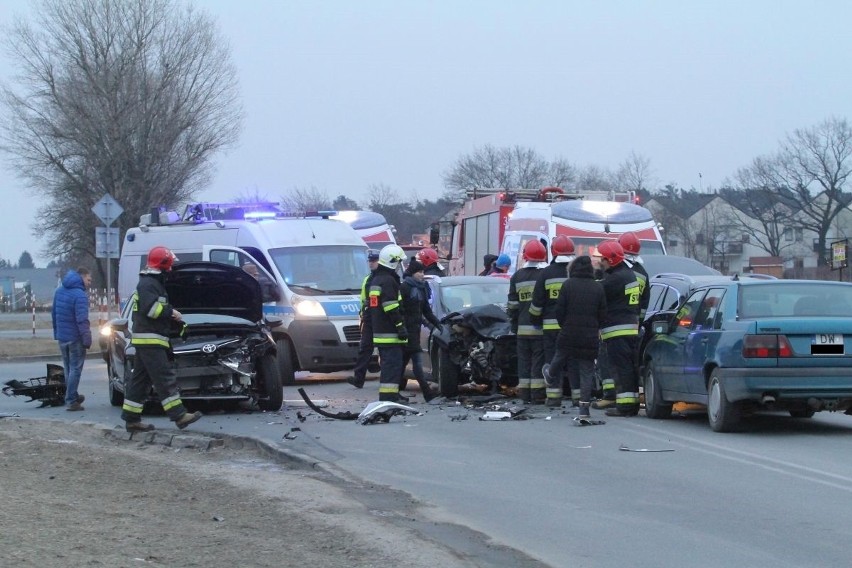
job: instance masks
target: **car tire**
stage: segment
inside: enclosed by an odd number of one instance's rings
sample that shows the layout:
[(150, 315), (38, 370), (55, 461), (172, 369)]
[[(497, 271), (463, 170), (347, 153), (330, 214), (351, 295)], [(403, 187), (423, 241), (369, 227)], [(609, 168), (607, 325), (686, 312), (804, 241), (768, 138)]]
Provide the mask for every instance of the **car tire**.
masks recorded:
[(116, 386), (117, 377), (113, 365), (110, 364), (108, 366), (109, 375), (108, 384), (108, 389), (109, 401), (112, 406), (119, 407), (123, 405), (124, 400), (124, 396), (123, 392), (118, 390)]
[(646, 417), (654, 419), (666, 419), (671, 417), (673, 405), (674, 404), (663, 402), (661, 388), (657, 380), (653, 363), (649, 361), (644, 365), (643, 376), (643, 382)]
[(450, 360), (449, 352), (445, 349), (437, 348), (437, 370), (433, 369), (433, 378), (437, 379), (440, 389), (441, 395), (445, 397), (454, 397), (458, 395), (458, 382), (460, 371), (459, 367)]
[(290, 341), (286, 338), (281, 338), (276, 340), (277, 354), (277, 361), (279, 373), (279, 379), (282, 385), (287, 386), (291, 386), (295, 384), (295, 370), (293, 353)]
[(736, 403), (729, 402), (727, 398), (724, 386), (724, 382), (718, 369), (714, 369), (711, 374), (708, 386), (708, 395), (707, 408), (708, 418), (711, 428), (716, 432), (729, 432), (734, 431), (738, 428), (741, 418), (741, 406)]
[(272, 411), (277, 411), (281, 409), (283, 402), (283, 387), (279, 370), (280, 366), (275, 356), (270, 353), (259, 358), (257, 362), (257, 369), (258, 383), (267, 397), (259, 400), (258, 405), (261, 410)]

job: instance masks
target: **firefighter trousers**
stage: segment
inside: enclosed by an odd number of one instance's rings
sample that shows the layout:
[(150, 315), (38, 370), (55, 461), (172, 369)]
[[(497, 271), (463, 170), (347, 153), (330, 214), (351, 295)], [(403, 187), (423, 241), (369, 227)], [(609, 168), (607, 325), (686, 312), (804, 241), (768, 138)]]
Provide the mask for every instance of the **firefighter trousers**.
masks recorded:
[(186, 411), (179, 394), (177, 386), (176, 373), (166, 348), (150, 346), (136, 346), (136, 352), (133, 364), (133, 371), (129, 381), (125, 386), (125, 397), (122, 409), (122, 419), (129, 423), (141, 421), (144, 403), (152, 386), (160, 401), (164, 411), (172, 421), (178, 420)]
[(635, 363), (636, 359), (635, 353), (638, 347), (638, 335), (613, 337), (604, 341), (606, 346), (608, 367), (615, 384), (615, 395), (616, 407), (624, 413), (633, 414), (637, 413), (639, 409), (639, 386), (638, 375)]
[(394, 344), (384, 345), (380, 344), (378, 347), (381, 365), (379, 391), (379, 400), (395, 402), (399, 401), (399, 385), (400, 379), (403, 369), (402, 365), (403, 361), (403, 344)]

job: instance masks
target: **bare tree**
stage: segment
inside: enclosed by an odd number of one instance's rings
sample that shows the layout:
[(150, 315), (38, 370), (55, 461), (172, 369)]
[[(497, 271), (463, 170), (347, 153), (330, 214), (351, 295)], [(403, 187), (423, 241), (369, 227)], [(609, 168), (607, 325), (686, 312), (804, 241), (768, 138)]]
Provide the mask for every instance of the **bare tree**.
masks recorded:
[(318, 211), (331, 209), (331, 201), (327, 192), (312, 185), (310, 188), (303, 188), (295, 187), (286, 194), (282, 196), (282, 205), (286, 208), (295, 211)]
[(190, 5), (169, 0), (41, 0), (34, 25), (19, 19), (4, 33), (5, 46), (19, 69), (13, 86), (4, 86), (0, 92), (7, 116), (0, 129), (3, 150), (31, 188), (47, 197), (34, 232), (47, 237), (46, 256), (95, 257), (93, 229), (99, 222), (90, 209), (104, 193), (109, 193), (123, 206), (125, 213), (118, 221), (123, 231), (152, 206), (174, 206), (194, 195), (210, 179), (212, 155), (237, 141), (242, 119), (237, 78), (227, 41), (222, 37), (212, 17)]
[(618, 189), (638, 192), (645, 191), (649, 191), (656, 182), (650, 163), (650, 159), (631, 151), (631, 155), (620, 164), (615, 174), (615, 180)]
[(368, 189), (368, 206), (371, 211), (381, 212), (389, 206), (400, 203), (398, 192), (389, 186), (380, 183), (370, 185)]
[(595, 165), (590, 165), (580, 170), (576, 185), (576, 190), (580, 192), (609, 192), (617, 190), (613, 174), (608, 170)]
[(456, 162), (443, 176), (444, 184), (446, 189), (445, 198), (455, 202), (464, 201), (466, 190), (474, 188), (536, 189), (549, 185), (560, 185), (573, 180), (574, 168), (561, 158), (549, 163), (534, 150), (520, 146), (497, 148), (490, 145), (486, 145), (469, 154), (460, 157)]
[[(776, 155), (766, 158), (757, 158), (752, 165), (769, 182), (766, 187), (784, 187), (794, 193), (800, 211), (799, 224), (817, 234), (819, 251), (825, 251), (827, 235), (835, 218), (852, 202), (852, 194), (845, 189), (852, 167), (852, 129), (846, 119), (830, 118), (813, 127), (796, 130), (787, 136)], [(825, 265), (827, 261), (824, 254), (819, 254), (818, 259), (819, 265)]]

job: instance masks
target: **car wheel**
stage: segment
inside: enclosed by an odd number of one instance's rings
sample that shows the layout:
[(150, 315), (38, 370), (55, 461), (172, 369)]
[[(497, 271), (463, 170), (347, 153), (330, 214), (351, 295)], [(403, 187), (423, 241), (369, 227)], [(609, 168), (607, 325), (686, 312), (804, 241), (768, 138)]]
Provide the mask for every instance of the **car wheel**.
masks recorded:
[[(124, 396), (123, 392), (117, 389), (116, 384), (118, 377), (116, 376), (114, 367), (111, 364), (107, 366), (109, 371), (108, 386), (108, 392), (110, 405), (117, 407), (122, 406), (124, 401)], [(126, 385), (126, 378), (125, 383)]]
[(449, 352), (444, 349), (438, 348), (437, 365), (436, 377), (432, 376), (437, 379), (442, 396), (447, 397), (454, 397), (458, 395), (458, 383), (460, 368), (450, 360)]
[(282, 385), (289, 386), (295, 384), (295, 372), (294, 359), (290, 341), (285, 338), (276, 339), (277, 353), (277, 361), (279, 372), (279, 379)]
[(653, 419), (666, 419), (671, 417), (673, 404), (663, 402), (661, 389), (657, 380), (654, 366), (649, 360), (644, 367), (643, 380), (646, 416)]
[(808, 408), (791, 409), (788, 411), (791, 417), (796, 418), (811, 418), (815, 415), (815, 410)]
[(262, 410), (273, 411), (278, 411), (282, 407), (283, 401), (283, 389), (279, 370), (280, 366), (275, 356), (268, 354), (259, 358), (257, 365), (258, 382), (262, 385), (263, 390), (267, 397), (258, 401), (258, 405)]
[(711, 374), (708, 389), (708, 400), (707, 409), (709, 422), (712, 429), (717, 432), (727, 432), (734, 431), (740, 423), (741, 413), (740, 405), (728, 401), (725, 391), (724, 384), (718, 369), (714, 369)]

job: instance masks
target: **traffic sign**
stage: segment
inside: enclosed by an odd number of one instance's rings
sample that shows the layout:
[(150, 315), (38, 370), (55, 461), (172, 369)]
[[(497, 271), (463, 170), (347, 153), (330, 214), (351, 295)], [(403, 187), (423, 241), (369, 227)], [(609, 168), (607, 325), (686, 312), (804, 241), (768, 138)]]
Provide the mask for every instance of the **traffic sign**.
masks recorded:
[(101, 258), (112, 259), (119, 258), (119, 229), (107, 227), (95, 227), (96, 258)]
[(108, 227), (123, 213), (123, 209), (119, 203), (107, 192), (91, 209), (96, 216)]

